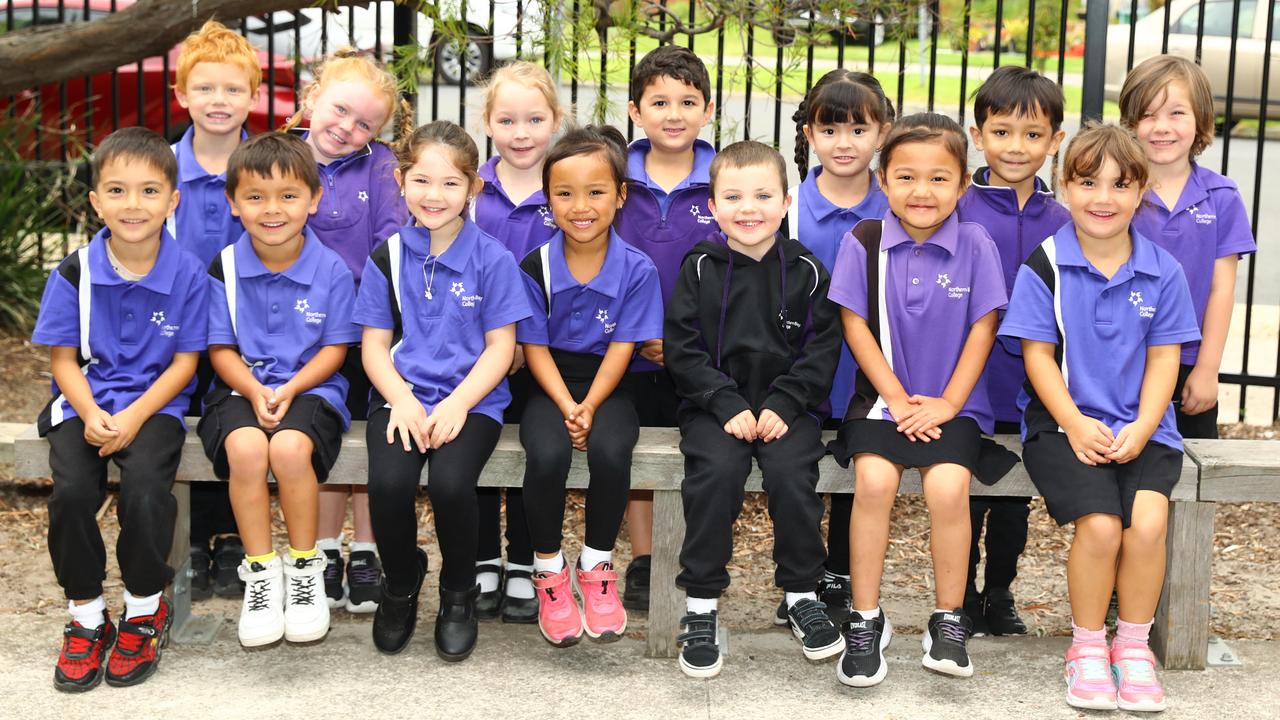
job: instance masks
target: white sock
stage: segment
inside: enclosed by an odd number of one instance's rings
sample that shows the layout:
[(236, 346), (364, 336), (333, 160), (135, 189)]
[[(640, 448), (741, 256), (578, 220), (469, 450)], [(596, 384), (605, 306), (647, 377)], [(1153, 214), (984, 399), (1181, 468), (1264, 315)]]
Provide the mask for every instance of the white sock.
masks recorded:
[(106, 607), (104, 597), (100, 595), (89, 603), (78, 605), (73, 601), (68, 601), (68, 610), (73, 620), (85, 629), (95, 630), (103, 624)]
[(579, 565), (582, 570), (591, 570), (598, 566), (602, 562), (612, 563), (612, 551), (599, 550), (583, 545), (581, 553), (579, 557)]
[(787, 592), (785, 594), (785, 601), (788, 608), (790, 608), (801, 599), (808, 599), (816, 601), (817, 597), (816, 592), (803, 592), (799, 593)]
[(864, 619), (874, 619), (879, 617), (881, 613), (881, 609), (878, 605), (876, 608), (869, 610), (854, 610)]
[(331, 538), (321, 538), (316, 541), (316, 546), (319, 551), (322, 552), (330, 550), (341, 552), (342, 546), (342, 537), (333, 537)]
[[(498, 589), (499, 580), (499, 576), (497, 572), (488, 570), (481, 572), (477, 572), (476, 578), (482, 593), (492, 592)], [(485, 565), (497, 566), (501, 567), (501, 558), (494, 558), (475, 562), (478, 568)]]
[(364, 551), (376, 553), (377, 547), (375, 542), (364, 542), (352, 541), (349, 545), (349, 552), (359, 552)]
[(543, 558), (535, 555), (533, 566), (535, 572), (543, 572), (558, 573), (564, 569), (565, 565), (565, 561), (562, 552), (557, 552), (556, 555), (550, 558)]
[(159, 607), (161, 593), (158, 592), (150, 596), (140, 597), (132, 595), (129, 591), (124, 590), (125, 613), (124, 617), (126, 620), (138, 617), (142, 617), (155, 614)]
[(523, 577), (511, 577), (511, 570), (522, 570), (531, 573), (535, 570), (533, 565), (521, 565), (508, 562), (506, 568), (508, 575), (506, 582), (505, 594), (510, 597), (520, 599), (531, 599), (535, 597), (535, 591), (530, 579)]
[(954, 609), (949, 610), (947, 609), (936, 608), (933, 612), (934, 614), (941, 613), (953, 613)]
[(688, 597), (686, 601), (686, 606), (688, 614), (707, 614), (716, 611), (718, 607), (718, 598), (700, 598)]

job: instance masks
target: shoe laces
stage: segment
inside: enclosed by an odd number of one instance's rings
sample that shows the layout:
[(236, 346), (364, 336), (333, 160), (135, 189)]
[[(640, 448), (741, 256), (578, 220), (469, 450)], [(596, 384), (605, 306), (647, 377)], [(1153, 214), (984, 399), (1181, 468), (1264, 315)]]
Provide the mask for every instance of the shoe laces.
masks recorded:
[(353, 563), (349, 566), (349, 573), (352, 584), (367, 585), (376, 585), (381, 575), (380, 569), (376, 566), (371, 564), (358, 566)]
[(134, 655), (141, 651), (142, 647), (154, 634), (154, 616), (146, 616), (127, 620), (120, 622), (120, 630), (117, 635), (116, 647), (119, 651), (129, 655)]
[(300, 605), (315, 605), (316, 588), (313, 579), (314, 576), (307, 575), (305, 576), (296, 576), (290, 577), (291, 587), (291, 598), (290, 603), (295, 606)]
[(825, 612), (826, 606), (823, 602), (810, 600), (806, 598), (795, 603), (788, 611), (789, 615), (793, 615), (800, 628), (807, 633), (817, 625), (831, 623)]
[(679, 625), (686, 627), (687, 631), (677, 636), (676, 640), (678, 644), (689, 645), (715, 643), (717, 634), (716, 623), (716, 616), (711, 613), (691, 613), (681, 617)]
[(269, 609), (270, 582), (266, 579), (249, 582), (247, 589), (247, 603), (249, 611), (257, 611)]
[(1103, 682), (1111, 679), (1109, 663), (1106, 658), (1084, 655), (1075, 659), (1081, 681), (1089, 682)]
[(937, 627), (942, 638), (948, 641), (961, 644), (965, 643), (967, 638), (967, 634), (963, 626), (958, 623), (947, 621), (937, 622)]
[(873, 648), (875, 637), (875, 631), (872, 626), (873, 620), (867, 620), (855, 627), (855, 623), (846, 623), (844, 635), (847, 645), (855, 654), (868, 654)]
[(77, 624), (67, 626), (64, 630), (64, 640), (63, 655), (71, 659), (70, 656), (83, 656), (91, 650), (97, 638), (96, 631), (91, 631)]
[(1128, 682), (1136, 684), (1146, 685), (1155, 684), (1155, 674), (1153, 665), (1149, 662), (1144, 660), (1125, 659), (1117, 663), (1123, 670), (1124, 677)]

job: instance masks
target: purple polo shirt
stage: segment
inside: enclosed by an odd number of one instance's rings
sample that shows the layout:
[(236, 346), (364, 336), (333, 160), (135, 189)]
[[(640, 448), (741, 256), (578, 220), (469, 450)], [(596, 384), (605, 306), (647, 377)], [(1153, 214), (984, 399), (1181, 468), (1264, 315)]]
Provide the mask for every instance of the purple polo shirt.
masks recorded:
[(472, 219), (482, 230), (495, 238), (510, 251), (517, 260), (523, 259), (531, 250), (547, 242), (559, 231), (542, 190), (538, 189), (518, 205), (509, 198), (496, 174), (496, 166), (501, 157), (495, 156), (479, 168), (479, 175), (484, 182), (482, 190), (476, 197), (472, 206)]
[[(1257, 249), (1243, 201), (1235, 182), (1193, 162), (1191, 174), (1175, 206), (1169, 210), (1154, 191), (1149, 191), (1132, 222), (1133, 228), (1173, 255), (1183, 268), (1190, 291), (1198, 327), (1202, 328), (1216, 259), (1230, 255), (1254, 253)], [(1200, 343), (1198, 339), (1183, 345), (1181, 359), (1182, 364), (1193, 365), (1197, 360)]]
[[(1108, 425), (1114, 434), (1137, 419), (1148, 346), (1193, 342), (1200, 336), (1186, 280), (1176, 259), (1137, 232), (1132, 232), (1132, 253), (1109, 280), (1091, 265), (1082, 252), (1073, 225), (1067, 225), (1043, 244), (1045, 262), (1057, 270), (1055, 282), (1060, 300), (1067, 387), (1079, 411)], [(999, 333), (1001, 339), (1024, 339), (1058, 344), (1058, 331), (1053, 294), (1029, 263), (1020, 269)], [(1038, 399), (1031, 398), (1024, 389), (1019, 398), (1019, 408), (1024, 410), (1023, 439), (1045, 429), (1057, 429)], [(1151, 440), (1182, 450), (1182, 441), (1176, 427), (1173, 406), (1169, 403)]]
[[(380, 142), (375, 141), (356, 151), (327, 165), (318, 164), (323, 192), (317, 212), (309, 218), (307, 226), (323, 244), (337, 252), (352, 272), (357, 288), (367, 259), (372, 249), (408, 222), (408, 211), (394, 177), (397, 161), (392, 150)], [(306, 138), (307, 130), (293, 130), (302, 137)]]
[[(105, 253), (109, 230), (104, 228), (89, 242), (86, 265), (90, 281), (89, 308), (81, 308), (78, 288), (57, 270), (51, 273), (46, 285), (32, 338), (35, 343), (51, 346), (82, 347), (80, 316), (86, 313), (89, 321), (88, 346), (93, 359), (85, 374), (97, 404), (111, 415), (122, 411), (141, 396), (172, 363), (175, 352), (200, 352), (207, 348), (207, 293), (206, 270), (194, 256), (182, 249), (167, 231), (163, 231), (155, 264), (147, 276), (136, 282), (125, 281), (114, 271)], [(159, 411), (182, 421), (196, 383), (194, 379)], [(62, 396), (55, 381), (51, 389), (56, 400), (51, 409), (53, 426), (77, 413)]]
[[(1019, 268), (1035, 248), (1047, 237), (1051, 236), (1071, 220), (1069, 211), (1057, 202), (1051, 189), (1039, 178), (1035, 178), (1035, 189), (1022, 209), (1018, 207), (1017, 194), (1013, 188), (989, 185), (990, 169), (983, 166), (974, 175), (972, 184), (959, 201), (956, 212), (961, 221), (982, 225), (997, 246), (1006, 289), (1011, 290)], [(988, 393), (997, 422), (1021, 422), (1021, 413), (1017, 406), (1017, 399), (1025, 378), (1025, 367), (1020, 356), (1011, 353), (1000, 343), (995, 343), (984, 371)]]
[[(428, 413), (455, 390), (466, 377), (485, 348), (485, 333), (521, 321), (530, 315), (519, 268), (507, 249), (471, 222), (466, 222), (449, 248), (438, 256), (430, 256), (430, 234), (426, 228), (411, 226), (400, 228), (400, 285), (402, 338), (391, 350), (392, 363)], [(386, 329), (395, 328), (386, 276), (369, 259), (352, 318), (358, 325)], [(505, 378), (471, 410), (501, 422), (511, 396)], [(431, 297), (426, 297), (430, 285)]]
[[(932, 236), (920, 244), (911, 239), (892, 212), (887, 212), (883, 221), (880, 258), (885, 275), (885, 312), (888, 320), (893, 371), (908, 394), (940, 397), (951, 379), (972, 325), (991, 311), (1004, 307), (1007, 300), (996, 246), (980, 225), (959, 222), (954, 212)], [(850, 232), (842, 242), (835, 265), (829, 299), (866, 319), (869, 311), (866, 249)], [(994, 420), (984, 382), (980, 378), (958, 415), (973, 418), (985, 434), (993, 433)], [(882, 411), (882, 419), (893, 420), (887, 408)]]
[[(236, 345), (258, 382), (271, 389), (287, 383), (325, 346), (360, 342), (361, 329), (350, 321), (356, 292), (351, 274), (338, 254), (324, 247), (307, 228), (301, 254), (291, 266), (280, 272), (269, 271), (257, 255), (247, 232), (234, 245), (236, 284), (236, 322), (233, 329), (225, 282), (209, 277), (208, 345)], [(348, 382), (337, 372), (305, 393), (323, 398), (342, 417), (345, 431), (351, 420), (346, 403)]]
[[(178, 169), (179, 204), (168, 226), (170, 233), (206, 267), (221, 249), (235, 242), (244, 231), (241, 221), (232, 215), (225, 191), (226, 173), (210, 174), (197, 161), (193, 147), (194, 126), (188, 129), (174, 148)], [(242, 130), (241, 141), (249, 136)]]
[[(846, 208), (835, 205), (820, 192), (816, 178), (824, 171), (820, 165), (810, 169), (806, 179), (794, 190), (792, 205), (788, 215), (789, 233), (817, 257), (826, 269), (834, 268), (842, 237), (863, 219), (881, 219), (889, 211), (887, 199), (880, 187), (874, 173), (870, 173), (870, 187), (864, 199), (855, 206)], [(841, 343), (840, 359), (834, 376), (830, 398), (832, 418), (843, 419), (854, 392), (854, 381), (857, 365), (846, 343)]]
[(652, 263), (645, 254), (621, 240), (617, 233), (611, 231), (605, 258), (598, 274), (587, 283), (579, 283), (570, 272), (565, 261), (562, 233), (546, 244), (551, 298), (548, 318), (546, 294), (538, 281), (524, 273), (524, 284), (532, 314), (517, 325), (518, 340), (522, 343), (545, 345), (556, 349), (604, 356), (610, 342), (641, 342), (662, 337), (664, 314), (657, 273)]

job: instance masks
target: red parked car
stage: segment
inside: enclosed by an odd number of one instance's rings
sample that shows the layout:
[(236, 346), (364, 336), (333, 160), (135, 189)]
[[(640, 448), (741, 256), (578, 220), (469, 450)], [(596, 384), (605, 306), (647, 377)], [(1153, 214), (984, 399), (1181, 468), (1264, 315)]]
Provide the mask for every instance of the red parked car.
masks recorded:
[[(38, 113), (42, 128), (67, 131), (78, 139), (95, 145), (114, 129), (114, 118), (118, 113), (118, 126), (145, 125), (176, 140), (189, 123), (189, 116), (177, 101), (172, 90), (179, 47), (169, 50), (167, 75), (164, 57), (154, 57), (118, 67), (114, 80), (111, 71), (65, 81), (65, 95), (56, 82), (28, 89), (11, 98), (0, 98), (0, 111), (7, 111), (12, 100), (19, 114)], [(256, 133), (277, 127), (295, 112), (295, 73), (292, 59), (278, 54), (270, 56), (264, 51), (258, 51), (264, 81), (258, 103), (250, 112), (247, 121), (249, 133)], [(81, 22), (98, 20), (112, 13), (112, 0), (64, 0), (61, 19), (57, 0), (12, 0), (0, 5), (0, 33), (10, 26), (16, 30), (34, 25)], [(31, 157), (49, 160), (62, 159), (65, 140), (61, 133), (42, 131), (39, 143), (31, 142)], [(114, 0), (116, 9), (121, 10), (133, 4), (134, 0)], [(273, 88), (267, 81), (274, 78)]]

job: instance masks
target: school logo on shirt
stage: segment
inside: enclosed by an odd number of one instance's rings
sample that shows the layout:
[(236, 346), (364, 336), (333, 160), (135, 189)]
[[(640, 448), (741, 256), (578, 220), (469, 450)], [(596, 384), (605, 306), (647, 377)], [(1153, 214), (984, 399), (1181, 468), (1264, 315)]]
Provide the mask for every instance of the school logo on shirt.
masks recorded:
[(1216, 214), (1207, 212), (1201, 213), (1197, 205), (1192, 205), (1185, 210), (1193, 217), (1195, 224), (1208, 225), (1212, 224), (1216, 219)]
[(461, 282), (453, 282), (451, 286), (451, 293), (458, 297), (465, 291), (464, 284)]
[(452, 282), (450, 291), (455, 297), (459, 299), (459, 305), (462, 307), (474, 307), (483, 300), (483, 296), (473, 294), (471, 295), (465, 295), (466, 291), (464, 283), (460, 281)]
[(595, 317), (602, 325), (604, 334), (610, 334), (616, 329), (616, 321), (611, 323), (607, 309), (599, 309)]
[(940, 273), (937, 278), (936, 282), (939, 286), (946, 287), (949, 285), (950, 281), (949, 275), (946, 273)]
[(694, 204), (690, 208), (691, 213), (699, 224), (704, 225), (711, 224), (715, 219), (709, 215), (703, 215), (699, 205)]
[(327, 316), (325, 312), (316, 312), (310, 311), (309, 299), (305, 298), (296, 300), (294, 309), (302, 315), (306, 324), (322, 324)]
[(548, 227), (556, 227), (554, 218), (548, 205), (543, 205), (538, 208), (538, 212), (542, 219), (543, 226)]
[(362, 202), (368, 202), (369, 198), (368, 192), (364, 190), (360, 190), (357, 194), (357, 198)]
[(169, 338), (174, 337), (176, 333), (180, 330), (180, 325), (167, 323), (165, 313), (162, 309), (152, 313), (149, 321), (158, 327), (160, 336)]
[(798, 329), (802, 326), (799, 322), (793, 321), (788, 319), (784, 311), (780, 310), (778, 314), (778, 320), (784, 332), (794, 329)]
[(1157, 309), (1155, 305), (1143, 305), (1144, 300), (1141, 291), (1131, 291), (1129, 298), (1129, 302), (1138, 310), (1139, 317), (1146, 318), (1153, 318)]
[(165, 320), (165, 315), (164, 311), (156, 311), (152, 313), (150, 321), (158, 326), (162, 326)]
[(936, 284), (945, 289), (947, 293), (948, 298), (960, 300), (965, 298), (970, 292), (970, 288), (951, 285), (951, 280), (948, 273), (940, 273), (936, 280)]

